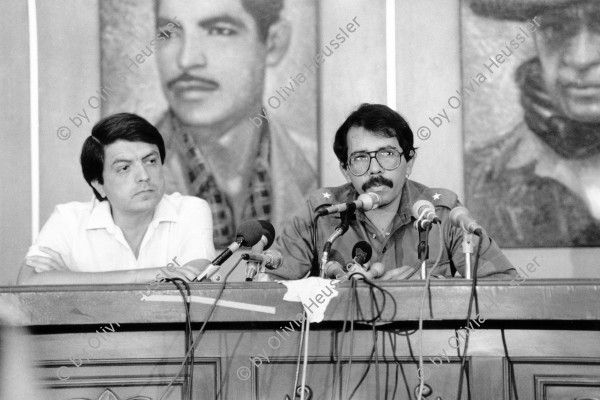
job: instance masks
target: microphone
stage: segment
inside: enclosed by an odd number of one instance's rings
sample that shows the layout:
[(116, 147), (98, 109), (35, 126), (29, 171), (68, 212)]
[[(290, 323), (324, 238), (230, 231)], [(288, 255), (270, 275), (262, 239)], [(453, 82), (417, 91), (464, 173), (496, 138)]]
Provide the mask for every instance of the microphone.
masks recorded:
[(342, 265), (338, 262), (333, 260), (332, 261), (328, 261), (326, 265), (326, 276), (330, 278), (336, 279), (340, 279), (342, 277), (346, 275), (346, 271)]
[(416, 229), (425, 229), (429, 227), (434, 223), (441, 223), (440, 219), (435, 212), (435, 208), (431, 202), (427, 200), (419, 200), (413, 204), (412, 210), (412, 214), (415, 219), (416, 217), (415, 225), (414, 225)]
[(218, 255), (196, 279), (196, 281), (200, 281), (206, 278), (211, 278), (219, 269), (221, 264), (227, 260), (230, 256), (242, 246), (247, 247), (253, 246), (258, 243), (262, 236), (262, 227), (259, 222), (251, 220), (242, 223), (238, 228), (236, 235), (236, 240), (228, 246), (228, 248)]
[(368, 242), (364, 241), (358, 241), (354, 246), (352, 252), (353, 259), (353, 263), (357, 264), (362, 265), (366, 263), (371, 259), (372, 255), (372, 247)]
[(319, 269), (319, 276), (324, 279), (325, 275), (325, 267), (329, 259), (329, 253), (334, 241), (348, 231), (348, 228), (350, 228), (350, 214), (343, 212), (342, 215), (342, 223), (335, 227), (335, 231), (329, 237), (325, 243), (323, 247), (323, 253), (321, 257), (321, 265)]
[(282, 264), (283, 260), (282, 256), (280, 252), (276, 250), (271, 249), (265, 251), (261, 254), (253, 253), (248, 253), (242, 254), (241, 258), (245, 260), (251, 261), (259, 264), (264, 264), (264, 267), (271, 270), (279, 268)]
[(349, 273), (357, 273), (361, 275), (353, 275), (353, 278), (358, 279), (364, 278), (364, 276), (367, 272), (363, 265), (364, 264), (369, 261), (372, 255), (372, 248), (368, 242), (364, 241), (358, 241), (354, 246), (352, 251), (353, 261), (349, 263), (346, 267)]
[(358, 196), (357, 200), (351, 202), (345, 203), (340, 203), (330, 206), (323, 208), (317, 209), (316, 213), (317, 217), (348, 211), (352, 212), (358, 209), (365, 211), (377, 208), (379, 204), (380, 200), (380, 196), (378, 194), (371, 192), (367, 193), (364, 193)]
[(341, 213), (341, 223), (336, 227), (334, 232), (327, 240), (324, 246), (320, 264), (319, 275), (322, 278), (324, 278), (325, 270), (329, 257), (329, 253), (334, 241), (348, 231), (351, 217), (352, 217), (354, 211), (350, 212), (345, 211)]
[(372, 278), (376, 278), (380, 277), (384, 275), (385, 269), (384, 265), (380, 262), (376, 262), (372, 264), (367, 272), (367, 274), (371, 274)]
[(279, 268), (282, 264), (283, 262), (283, 258), (282, 254), (278, 251), (273, 249), (269, 249), (262, 253), (264, 254), (266, 258), (264, 262), (264, 267), (271, 270)]
[(451, 210), (449, 217), (452, 224), (453, 225), (458, 228), (462, 228), (465, 232), (475, 234), (481, 236), (483, 229), (470, 214), (467, 208), (463, 206), (457, 206)]
[(257, 252), (259, 252), (268, 249), (272, 244), (274, 240), (275, 236), (275, 230), (273, 226), (270, 222), (263, 220), (258, 220), (258, 221), (262, 228), (262, 236), (258, 243), (252, 248), (257, 247), (262, 244), (263, 248)]
[[(273, 225), (267, 221), (263, 220), (258, 220), (258, 221), (262, 228), (262, 234), (261, 238), (258, 243), (253, 246), (251, 252), (254, 253), (260, 253), (270, 247), (274, 240), (275, 235), (275, 231)], [(254, 261), (250, 261), (246, 263), (246, 281), (252, 281), (254, 277), (258, 272), (260, 264)]]
[(380, 277), (384, 274), (385, 269), (382, 263), (378, 262), (374, 262), (369, 269), (370, 270), (366, 270), (358, 264), (350, 264), (348, 271), (349, 273), (353, 274), (352, 277), (354, 279), (366, 279), (371, 280)]

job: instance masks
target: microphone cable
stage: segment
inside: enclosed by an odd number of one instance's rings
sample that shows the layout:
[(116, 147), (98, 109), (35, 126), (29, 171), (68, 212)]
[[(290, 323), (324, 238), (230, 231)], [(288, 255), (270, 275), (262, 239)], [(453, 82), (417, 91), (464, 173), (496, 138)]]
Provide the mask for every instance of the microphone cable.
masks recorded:
[(318, 221), (321, 215), (316, 211), (320, 208), (327, 205), (320, 205), (315, 211), (315, 215), (313, 219), (313, 229), (311, 237), (312, 243), (312, 255), (311, 268), (307, 274), (303, 278), (310, 276), (320, 276), (320, 264), (318, 250)]
[[(323, 249), (323, 254), (328, 254), (334, 241), (341, 236), (346, 233), (349, 228), (352, 217), (355, 212), (342, 211), (340, 215), (341, 222), (335, 229), (334, 235), (327, 241)], [(325, 267), (323, 263), (319, 258), (318, 247), (318, 231), (317, 226), (319, 215), (314, 218), (313, 226), (314, 224), (313, 239), (313, 258), (311, 271), (306, 275), (321, 277), (321, 268)], [(336, 231), (341, 230), (341, 233)], [(337, 233), (337, 236), (334, 236)]]
[[(468, 327), (471, 319), (472, 308), (474, 300), (475, 300), (477, 314), (479, 311), (478, 300), (476, 295), (477, 275), (477, 271), (479, 262), (482, 243), (483, 239), (479, 236), (475, 262), (473, 268), (473, 272), (471, 290), (465, 327)], [(467, 387), (468, 399), (470, 399), (470, 382), (469, 375), (465, 368), (470, 333), (467, 329), (467, 334), (465, 339), (465, 343), (461, 360), (459, 383), (457, 399), (461, 399), (462, 391), (463, 378), (466, 373), (467, 376)]]
[(367, 363), (367, 366), (361, 378), (357, 384), (352, 391), (347, 400), (351, 400), (358, 389), (362, 384), (366, 378), (370, 369), (373, 360), (373, 356), (375, 356), (376, 391), (375, 399), (380, 400), (379, 377), (379, 364), (377, 348), (377, 333), (376, 326), (374, 322), (380, 317), (382, 310), (380, 311), (378, 308), (377, 300), (374, 297), (373, 287), (370, 287), (370, 298), (371, 314), (374, 315), (375, 313), (374, 307), (378, 309), (378, 316), (373, 320), (372, 329), (372, 335), (373, 343), (372, 350)]
[(310, 276), (320, 276), (320, 267), (318, 251), (318, 228), (317, 226), (320, 215), (316, 215), (313, 221), (312, 243), (313, 249), (312, 253), (313, 253), (311, 269), (308, 274)]
[[(397, 357), (397, 336), (405, 336), (408, 342), (408, 338), (412, 333), (402, 334), (400, 331), (388, 330), (384, 332), (386, 332), (390, 345), (392, 353), (392, 358), (395, 364), (394, 383), (394, 389), (392, 394), (391, 399), (396, 399), (396, 394), (398, 390), (399, 372), (401, 371), (403, 378), (405, 377), (404, 369), (402, 365), (402, 361)], [(388, 369), (386, 369), (386, 382), (390, 381), (389, 380), (390, 373)], [(410, 390), (407, 383), (405, 378), (405, 385), (410, 398)], [(416, 332), (416, 330), (412, 332)]]
[[(347, 398), (351, 399), (362, 384), (366, 377), (375, 357), (377, 390), (376, 388), (377, 398), (379, 398), (379, 360), (377, 350), (377, 327), (375, 323), (380, 319), (385, 308), (387, 295), (389, 296), (393, 304), (393, 317), (397, 311), (397, 304), (392, 294), (370, 280), (365, 278), (363, 281), (370, 286), (370, 302), (372, 319), (365, 319), (357, 301), (357, 281), (352, 279), (351, 294), (351, 300), (347, 307), (342, 332), (346, 332), (346, 327), (348, 320), (350, 320), (351, 344), (350, 348), (351, 352), (348, 364), (348, 370), (344, 392), (341, 391), (342, 389), (341, 383), (342, 379), (341, 362), (341, 355), (339, 354), (343, 349), (345, 334), (342, 337), (340, 348), (333, 379), (333, 389), (334, 393), (338, 374), (340, 378), (339, 397), (341, 400), (343, 392), (348, 396), (349, 382), (353, 355), (352, 351), (353, 347), (354, 333), (354, 315), (356, 310), (367, 325), (371, 325), (373, 336), (373, 345), (371, 354), (368, 361), (367, 367), (361, 378), (350, 394)], [(380, 308), (374, 289), (378, 290), (382, 296), (382, 304)], [(362, 275), (359, 273), (350, 273), (349, 278), (355, 274)], [(349, 319), (348, 315), (349, 310), (351, 314)]]
[(510, 356), (508, 350), (507, 342), (506, 341), (505, 328), (500, 329), (503, 347), (504, 353), (506, 360), (508, 366), (509, 364), (509, 378), (511, 382), (509, 389), (509, 396), (513, 395), (515, 400), (520, 400), (517, 392), (516, 379), (513, 361)]
[[(341, 400), (342, 398), (342, 379), (341, 358), (341, 354), (343, 351), (343, 344), (344, 346), (346, 327), (349, 319), (350, 311), (352, 304), (352, 298), (351, 301), (347, 303), (345, 315), (341, 333), (342, 332), (339, 351), (337, 345), (337, 339), (336, 342), (336, 351), (337, 359), (336, 366), (334, 370), (333, 377), (332, 391), (335, 396), (336, 390), (336, 385), (339, 375), (339, 382), (338, 399)], [(334, 398), (332, 395), (332, 399)]]
[(418, 371), (419, 383), (419, 389), (417, 397), (417, 400), (422, 400), (422, 395), (424, 386), (423, 361), (423, 313), (425, 304), (425, 300), (429, 291), (430, 279), (432, 274), (439, 265), (444, 247), (443, 234), (441, 225), (438, 225), (439, 229), (438, 228), (440, 239), (440, 248), (439, 253), (432, 268), (427, 275), (421, 301), (419, 313), (419, 324), (418, 328), (419, 332), (419, 367)]
[[(364, 381), (372, 364), (373, 356), (377, 357), (376, 346), (374, 345), (368, 360), (367, 367), (356, 385), (347, 399), (350, 400), (353, 398), (357, 391)], [(376, 376), (376, 399), (379, 399), (379, 378), (380, 377)], [(375, 332), (375, 328), (373, 325), (373, 329)], [(376, 370), (376, 375), (378, 372)]]
[(242, 260), (240, 257), (237, 262), (236, 262), (225, 276), (220, 286), (219, 291), (209, 311), (208, 315), (205, 319), (198, 333), (194, 339), (190, 348), (186, 353), (184, 361), (179, 367), (177, 374), (171, 380), (160, 397), (159, 396), (159, 400), (163, 400), (169, 391), (169, 390), (184, 369), (187, 359), (191, 353), (195, 350), (199, 343), (202, 337), (208, 322), (210, 319), (216, 308), (216, 306), (223, 293), (228, 278), (240, 263)]
[(300, 391), (301, 389), (301, 397), (300, 395), (301, 400), (305, 400), (306, 377), (307, 368), (308, 360), (308, 350), (309, 338), (310, 326), (310, 322), (307, 322), (305, 325), (304, 351), (303, 367), (302, 376), (302, 381)]
[[(180, 278), (168, 278), (164, 281), (173, 283), (179, 291), (182, 297), (186, 316), (185, 329), (185, 351), (186, 355), (185, 360), (184, 387), (183, 397), (189, 400), (192, 400), (193, 386), (194, 354), (193, 348), (190, 352), (192, 344), (192, 337), (191, 314), (190, 310), (191, 304), (191, 291), (188, 283)], [(187, 297), (183, 290), (185, 288), (187, 295)]]
[[(395, 316), (397, 309), (397, 304), (393, 296), (390, 292), (378, 285), (368, 278), (360, 279), (360, 280), (370, 286), (370, 299), (371, 303), (374, 303), (377, 314), (372, 310), (373, 317), (370, 319), (366, 319), (362, 314), (359, 304), (357, 311), (363, 319), (361, 323), (369, 325), (375, 322), (381, 318), (387, 302), (387, 296), (389, 296), (393, 304), (394, 308), (392, 315)], [(382, 304), (380, 308), (377, 298), (373, 289), (377, 290), (381, 293), (382, 297)], [(353, 272), (348, 275), (348, 278), (350, 278), (354, 275), (364, 276), (359, 272)]]
[[(301, 361), (302, 352), (304, 337), (305, 330), (304, 325), (307, 321), (307, 316), (303, 307), (303, 315), (304, 317), (302, 321), (301, 330), (301, 334), (299, 344), (297, 361), (296, 362), (296, 369), (295, 378), (293, 386), (291, 399), (295, 399), (297, 397), (296, 394), (299, 377)], [(287, 399), (291, 397), (286, 396)]]
[[(392, 316), (395, 316), (397, 309), (397, 305), (391, 293), (368, 279), (364, 279), (364, 282), (369, 285), (370, 302), (372, 319), (368, 320), (364, 318), (360, 309), (359, 304), (357, 311), (366, 324), (371, 326), (373, 337), (373, 345), (371, 353), (368, 360), (367, 367), (360, 380), (351, 393), (348, 399), (352, 399), (358, 389), (362, 384), (366, 377), (373, 363), (373, 358), (375, 359), (376, 389), (376, 398), (380, 399), (379, 370), (379, 355), (377, 351), (377, 320), (381, 319), (383, 312), (385, 309), (386, 297), (390, 296), (394, 307)], [(380, 308), (374, 289), (378, 290), (381, 293), (383, 300)]]
[(343, 393), (348, 394), (349, 383), (351, 372), (353, 356), (354, 342), (354, 317), (356, 304), (356, 287), (357, 283), (356, 280), (352, 280), (351, 285), (351, 295), (350, 328), (350, 354), (348, 364), (348, 371), (346, 377)]

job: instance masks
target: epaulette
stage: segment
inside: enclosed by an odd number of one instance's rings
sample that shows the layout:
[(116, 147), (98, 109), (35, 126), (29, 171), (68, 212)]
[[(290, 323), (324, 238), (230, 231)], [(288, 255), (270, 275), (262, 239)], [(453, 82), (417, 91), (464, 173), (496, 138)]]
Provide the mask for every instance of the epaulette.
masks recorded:
[(453, 208), (457, 205), (458, 199), (458, 195), (452, 191), (447, 189), (441, 188), (428, 188), (423, 191), (421, 195), (431, 202), (436, 207), (445, 207), (449, 209)]
[(315, 209), (319, 206), (324, 204), (331, 205), (339, 203), (344, 203), (350, 201), (349, 196), (351, 189), (351, 185), (349, 184), (336, 187), (329, 187), (321, 188), (317, 190), (312, 192), (308, 197), (309, 202)]

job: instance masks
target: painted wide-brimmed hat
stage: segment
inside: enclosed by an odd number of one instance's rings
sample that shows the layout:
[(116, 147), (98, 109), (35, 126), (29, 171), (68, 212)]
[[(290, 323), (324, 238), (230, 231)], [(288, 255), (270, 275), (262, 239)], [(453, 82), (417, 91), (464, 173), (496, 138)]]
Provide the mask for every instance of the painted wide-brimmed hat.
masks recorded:
[(599, 0), (467, 0), (470, 4), (471, 9), (477, 14), (486, 17), (498, 19), (521, 20), (528, 20), (533, 18), (549, 8), (566, 7), (572, 5), (590, 2), (600, 4)]

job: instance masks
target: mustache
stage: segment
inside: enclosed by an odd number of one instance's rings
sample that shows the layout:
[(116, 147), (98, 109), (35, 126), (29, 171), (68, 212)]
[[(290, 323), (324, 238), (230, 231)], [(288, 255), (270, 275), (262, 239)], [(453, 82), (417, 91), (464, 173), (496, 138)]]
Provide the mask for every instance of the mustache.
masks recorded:
[(199, 77), (192, 75), (187, 72), (185, 72), (177, 77), (171, 80), (167, 84), (167, 86), (170, 90), (176, 84), (180, 82), (193, 82), (193, 81), (208, 85), (219, 86), (217, 82), (210, 79)]
[(579, 88), (596, 87), (600, 86), (600, 80), (595, 74), (580, 72), (582, 73), (570, 72), (565, 71), (563, 74), (559, 74), (558, 78), (558, 82), (563, 86)]
[(388, 186), (389, 188), (393, 188), (393, 182), (390, 180), (382, 176), (374, 176), (362, 185), (362, 190), (366, 192), (367, 190), (368, 189), (374, 186), (381, 185)]

